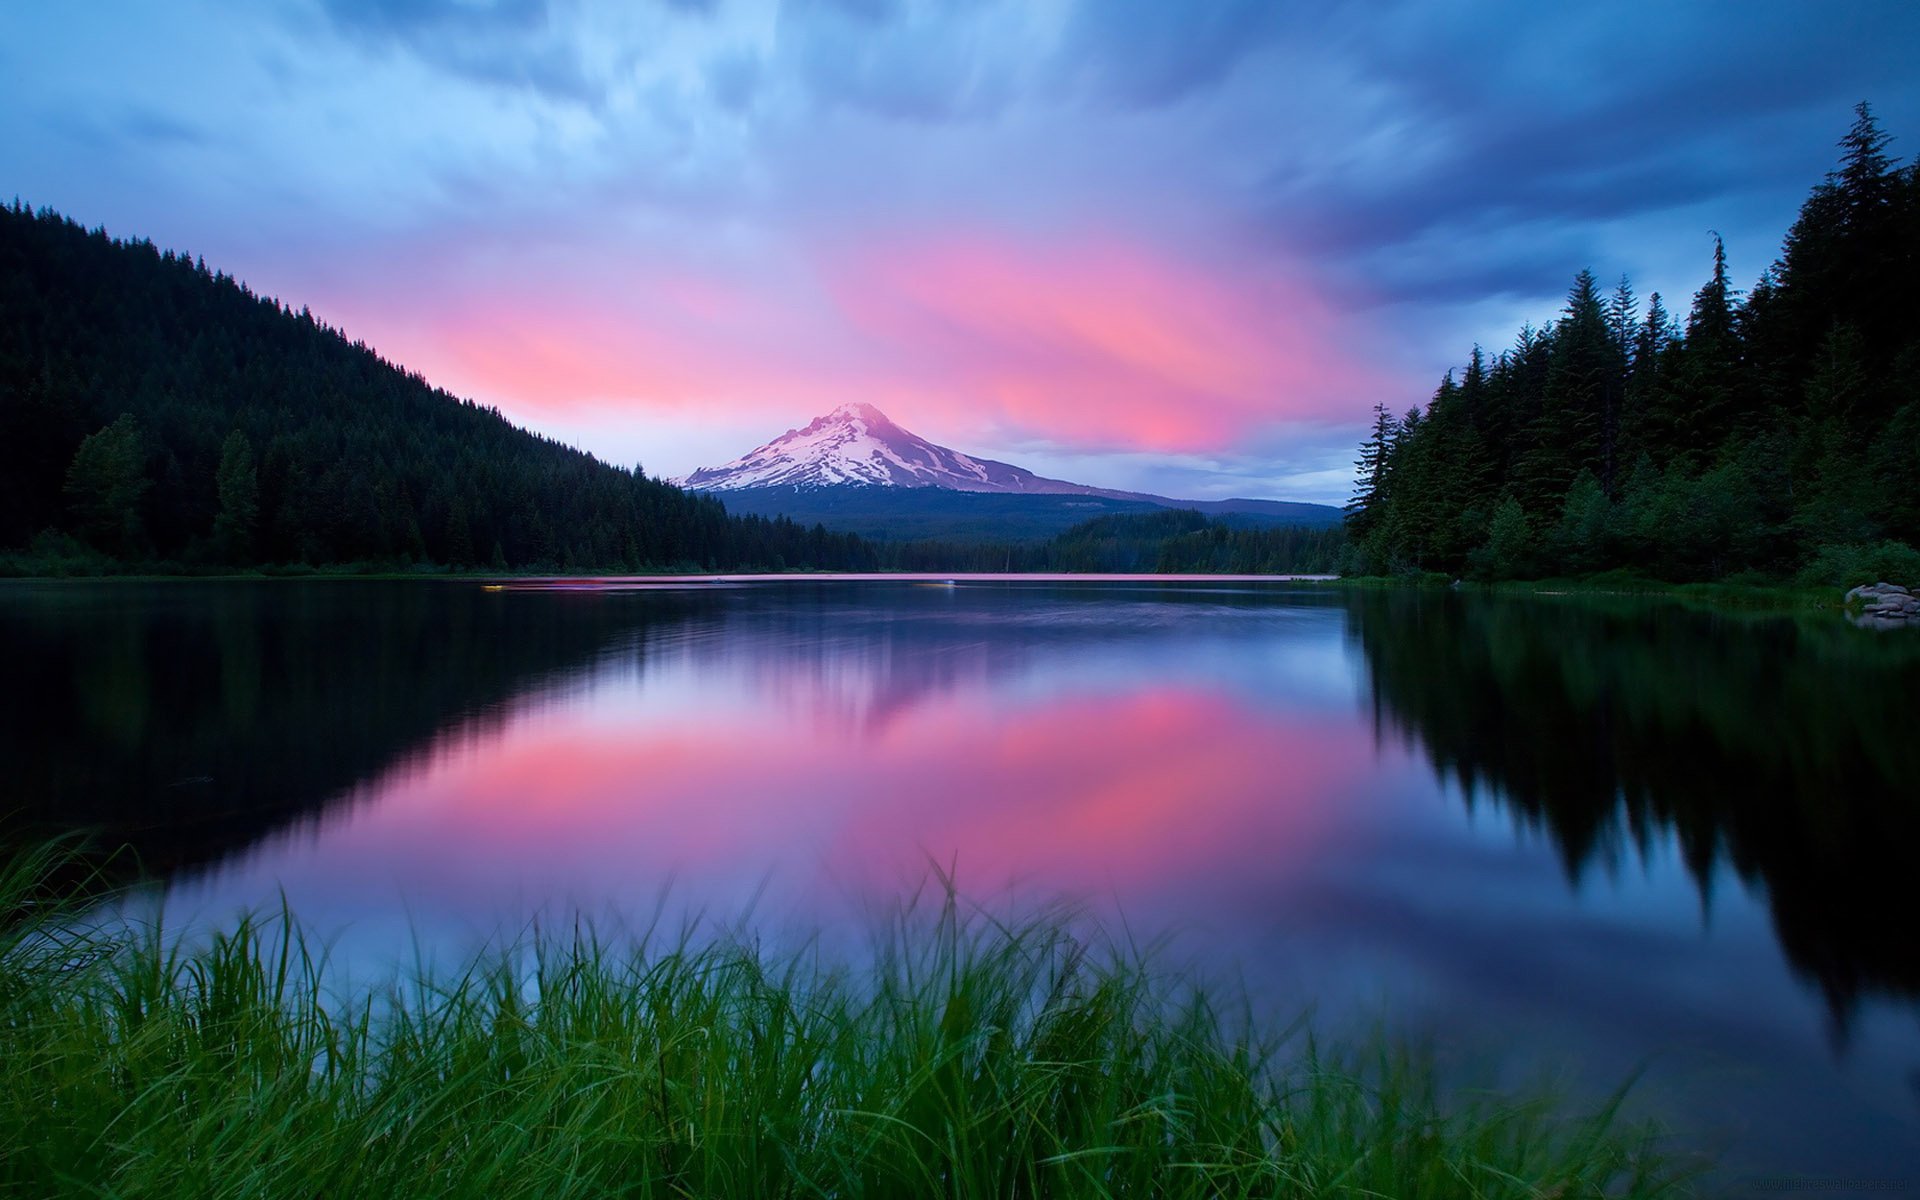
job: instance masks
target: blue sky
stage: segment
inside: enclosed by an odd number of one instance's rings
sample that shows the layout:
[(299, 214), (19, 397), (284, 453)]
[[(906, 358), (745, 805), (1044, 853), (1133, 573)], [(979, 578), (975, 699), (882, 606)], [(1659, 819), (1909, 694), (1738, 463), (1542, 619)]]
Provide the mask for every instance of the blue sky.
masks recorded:
[(931, 439), (1086, 482), (1202, 497), (1257, 495), (1340, 501), (1368, 409), (1417, 403), (1474, 342), (1505, 346), (1522, 320), (1548, 320), (1581, 267), (1661, 293), (1678, 312), (1707, 273), (1715, 229), (1743, 286), (1771, 260), (1802, 198), (1833, 163), (1855, 101), (1871, 100), (1903, 158), (1920, 143), (1920, 6), (1892, 3), (1611, 5), (679, 0), (649, 4), (572, 0), (307, 0), (12, 6), (0, 11), (0, 192), (193, 253), (336, 324), (438, 383), (612, 459), (669, 475), (724, 460), (843, 401), (866, 400)]

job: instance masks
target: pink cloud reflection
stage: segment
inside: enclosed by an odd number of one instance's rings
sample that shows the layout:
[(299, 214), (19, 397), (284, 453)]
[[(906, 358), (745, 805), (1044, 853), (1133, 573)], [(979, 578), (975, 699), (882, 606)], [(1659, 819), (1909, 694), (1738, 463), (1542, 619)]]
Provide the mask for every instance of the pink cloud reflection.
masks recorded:
[(915, 708), (863, 743), (828, 737), (764, 711), (710, 711), (623, 727), (564, 710), (513, 722), (494, 739), (444, 754), (430, 768), (376, 785), (374, 801), (330, 833), (320, 853), (348, 873), (396, 874), (451, 897), (497, 891), (508, 879), (531, 894), (617, 895), (634, 882), (676, 877), (701, 891), (773, 873), (821, 897), (847, 891), (885, 899), (925, 873), (927, 861), (957, 862), (965, 886), (986, 890), (1019, 880), (1051, 892), (1141, 895), (1177, 890), (1242, 871), (1266, 876), (1312, 851), (1331, 832), (1339, 798), (1371, 757), (1364, 732), (1332, 719), (1274, 716), (1212, 691), (1163, 687), (1119, 695), (1071, 695), (1015, 711), (974, 693)]

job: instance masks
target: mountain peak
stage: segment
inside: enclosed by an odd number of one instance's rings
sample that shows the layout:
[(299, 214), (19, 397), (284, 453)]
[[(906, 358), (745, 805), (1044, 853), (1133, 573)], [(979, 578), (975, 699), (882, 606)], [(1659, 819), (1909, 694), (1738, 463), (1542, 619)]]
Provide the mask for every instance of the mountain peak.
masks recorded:
[(858, 418), (870, 423), (892, 426), (893, 422), (878, 408), (866, 402), (850, 402), (840, 405), (819, 421), (842, 422)]
[(769, 487), (815, 488), (850, 485), (872, 487), (937, 488), (977, 492), (1047, 492), (1089, 490), (1036, 476), (1021, 468), (970, 456), (927, 441), (901, 427), (872, 404), (850, 401), (725, 465), (699, 469), (677, 482), (692, 490), (721, 491)]
[[(1259, 500), (1181, 501), (1148, 494), (1105, 489), (1039, 476), (1023, 468), (958, 452), (932, 443), (904, 429), (871, 404), (850, 401), (721, 467), (703, 468), (673, 482), (694, 491), (741, 494), (729, 503), (751, 513), (825, 516), (848, 504), (890, 506), (896, 497), (873, 494), (921, 491), (921, 496), (896, 498), (909, 507), (944, 501), (924, 493), (937, 491), (1101, 498), (1148, 505), (1261, 515), (1278, 522), (1320, 526), (1340, 521), (1342, 510), (1324, 506)], [(1089, 506), (1072, 500), (1056, 509), (1074, 520), (1084, 519)], [(853, 502), (846, 489), (860, 489), (866, 496)]]

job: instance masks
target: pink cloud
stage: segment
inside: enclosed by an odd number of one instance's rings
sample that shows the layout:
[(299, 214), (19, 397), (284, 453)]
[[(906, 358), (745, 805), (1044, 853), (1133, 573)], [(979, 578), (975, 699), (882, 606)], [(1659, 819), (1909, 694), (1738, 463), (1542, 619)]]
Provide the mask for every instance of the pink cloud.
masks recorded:
[(1255, 280), (1202, 269), (1141, 245), (1108, 239), (1039, 247), (985, 236), (966, 235), (854, 250), (838, 268), (836, 293), (855, 324), (918, 360), (946, 383), (929, 397), (939, 406), (989, 414), (994, 424), (1067, 446), (1174, 451), (1223, 450), (1251, 430), (1277, 421), (1327, 417), (1351, 407), (1350, 394), (1366, 381), (1334, 348), (1336, 319), (1305, 286), (1269, 277)]
[(732, 417), (765, 415), (768, 436), (851, 398), (877, 403), (905, 424), (987, 454), (1009, 441), (1038, 441), (1076, 450), (1220, 452), (1279, 422), (1344, 419), (1377, 382), (1341, 351), (1342, 321), (1306, 284), (1266, 268), (1218, 268), (1136, 240), (1106, 236), (1045, 243), (999, 234), (917, 232), (817, 243), (805, 258), (679, 262), (668, 252), (644, 268), (559, 256), (490, 262), (481, 274), (457, 253), (416, 257), (406, 277), (350, 300), (349, 328), (433, 381), (526, 418), (687, 413), (718, 404)]

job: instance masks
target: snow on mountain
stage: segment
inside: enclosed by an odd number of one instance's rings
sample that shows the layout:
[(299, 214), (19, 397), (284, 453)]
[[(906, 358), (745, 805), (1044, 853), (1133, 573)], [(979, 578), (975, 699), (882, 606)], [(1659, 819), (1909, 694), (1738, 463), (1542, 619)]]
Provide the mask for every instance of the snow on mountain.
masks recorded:
[(838, 530), (867, 521), (874, 536), (893, 536), (898, 530), (918, 530), (924, 536), (993, 536), (1014, 527), (1053, 533), (1100, 513), (1160, 508), (1190, 509), (1223, 516), (1235, 514), (1264, 523), (1321, 527), (1341, 522), (1343, 510), (1319, 504), (1254, 499), (1178, 500), (1150, 494), (1099, 488), (1040, 476), (1017, 466), (963, 454), (927, 441), (898, 426), (872, 405), (852, 402), (723, 466), (701, 469), (673, 482), (692, 490), (726, 494), (729, 510), (821, 523)]
[(986, 459), (979, 459), (933, 444), (897, 425), (871, 404), (849, 403), (722, 466), (697, 470), (674, 483), (692, 490), (714, 492), (771, 487), (820, 488), (846, 485), (915, 488), (941, 488), (972, 492), (1109, 495), (1103, 490), (1037, 476), (1025, 469)]

